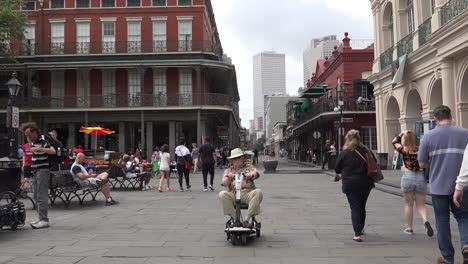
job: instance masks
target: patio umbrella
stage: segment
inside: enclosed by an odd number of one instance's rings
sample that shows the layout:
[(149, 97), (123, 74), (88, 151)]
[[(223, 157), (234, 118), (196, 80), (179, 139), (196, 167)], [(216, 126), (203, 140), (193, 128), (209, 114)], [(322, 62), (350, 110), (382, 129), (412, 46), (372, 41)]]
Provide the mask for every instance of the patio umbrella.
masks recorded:
[(115, 133), (115, 131), (106, 128), (98, 127), (84, 127), (82, 126), (79, 131), (80, 132), (88, 134), (96, 135), (95, 140), (95, 153), (96, 155), (97, 143), (97, 136), (100, 135), (107, 135)]

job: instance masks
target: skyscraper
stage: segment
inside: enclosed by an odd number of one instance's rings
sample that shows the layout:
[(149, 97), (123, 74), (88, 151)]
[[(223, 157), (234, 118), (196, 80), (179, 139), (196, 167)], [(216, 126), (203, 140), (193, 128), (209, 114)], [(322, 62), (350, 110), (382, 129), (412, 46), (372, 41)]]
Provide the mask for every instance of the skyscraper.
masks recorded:
[(303, 74), (304, 86), (306, 86), (308, 79), (310, 79), (316, 68), (316, 61), (321, 58), (331, 57), (335, 46), (339, 46), (340, 42), (336, 37), (336, 35), (328, 35), (330, 36), (325, 36), (320, 39), (312, 39), (310, 45), (304, 50), (303, 55)]
[[(265, 51), (253, 56), (253, 91), (254, 119), (258, 120), (260, 117), (263, 123), (264, 117), (264, 112), (266, 103), (265, 99), (267, 95), (280, 94), (286, 94), (285, 67), (285, 54), (278, 53), (273, 51)], [(262, 126), (261, 125), (263, 131), (263, 124)]]

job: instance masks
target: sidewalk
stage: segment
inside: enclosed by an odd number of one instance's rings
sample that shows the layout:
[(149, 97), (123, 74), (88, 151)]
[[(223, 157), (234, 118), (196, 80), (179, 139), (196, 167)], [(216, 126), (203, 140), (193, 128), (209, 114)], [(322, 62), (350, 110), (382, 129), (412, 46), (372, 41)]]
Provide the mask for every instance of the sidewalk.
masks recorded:
[[(322, 174), (264, 174), (255, 182), (264, 192), (264, 200), (262, 204), (262, 213), (259, 219), (262, 223), (262, 237), (249, 242), (245, 247), (233, 247), (225, 238), (224, 225), (227, 218), (221, 214), (222, 210), (217, 194), (222, 171), (217, 169), (215, 182), (216, 192), (202, 192), (202, 175), (191, 175), (193, 190), (189, 192), (125, 191), (112, 191), (113, 197), (122, 203), (118, 206), (106, 207), (101, 194), (96, 202), (86, 201), (83, 207), (75, 201), (68, 210), (61, 206), (53, 206), (50, 210), (51, 228), (42, 230), (32, 230), (28, 225), (15, 231), (5, 230), (0, 231), (0, 263), (77, 263), (82, 264), (97, 263), (101, 264), (112, 263), (182, 263), (192, 264), (205, 263), (218, 264), (241, 263), (272, 264), (313, 263), (342, 264), (365, 263), (380, 264), (403, 263), (424, 264), (435, 263), (438, 252), (435, 238), (427, 238), (420, 218), (415, 218), (415, 235), (404, 234), (403, 202), (400, 197), (374, 190), (371, 194), (368, 205), (368, 219), (363, 243), (357, 243), (351, 240), (353, 235), (348, 204), (345, 195), (341, 193), (341, 184), (332, 182), (329, 176)], [(299, 169), (304, 167), (281, 161), (279, 169)], [(36, 213), (28, 209), (28, 222), (35, 219)], [(459, 248), (458, 234), (454, 232), (454, 247)], [(429, 207), (430, 222), (434, 223), (432, 211)], [(457, 250), (457, 261), (462, 258)]]

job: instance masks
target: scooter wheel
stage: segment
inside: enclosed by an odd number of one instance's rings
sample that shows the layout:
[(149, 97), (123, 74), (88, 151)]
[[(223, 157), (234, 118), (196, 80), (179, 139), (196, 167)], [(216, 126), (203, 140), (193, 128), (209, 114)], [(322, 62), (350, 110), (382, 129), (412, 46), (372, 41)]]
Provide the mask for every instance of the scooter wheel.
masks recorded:
[(227, 234), (227, 239), (228, 241), (231, 237), (231, 234)]
[(259, 238), (261, 234), (260, 228), (256, 228), (256, 237)]
[(241, 235), (241, 239), (242, 245), (246, 245), (247, 243), (247, 235), (248, 234), (244, 233)]

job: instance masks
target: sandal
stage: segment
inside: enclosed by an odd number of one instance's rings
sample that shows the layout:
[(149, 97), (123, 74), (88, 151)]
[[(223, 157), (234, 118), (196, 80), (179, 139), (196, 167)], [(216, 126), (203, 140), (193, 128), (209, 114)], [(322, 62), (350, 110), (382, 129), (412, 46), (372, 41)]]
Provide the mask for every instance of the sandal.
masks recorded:
[(353, 237), (353, 240), (356, 242), (362, 242), (361, 236), (357, 236)]

